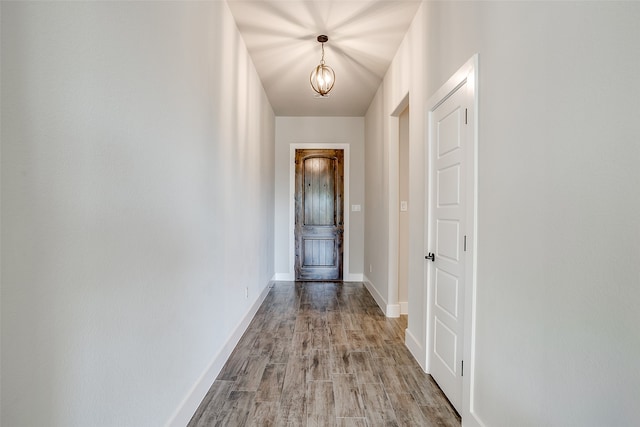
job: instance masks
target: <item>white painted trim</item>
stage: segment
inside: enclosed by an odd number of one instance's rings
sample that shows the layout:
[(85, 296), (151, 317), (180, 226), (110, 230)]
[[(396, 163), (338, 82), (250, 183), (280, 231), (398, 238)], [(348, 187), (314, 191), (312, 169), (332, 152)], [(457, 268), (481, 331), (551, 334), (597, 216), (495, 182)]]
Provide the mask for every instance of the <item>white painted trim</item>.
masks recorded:
[(344, 171), (343, 183), (344, 189), (343, 198), (344, 210), (343, 214), (344, 222), (343, 245), (343, 278), (347, 278), (351, 277), (350, 272), (349, 256), (350, 252), (350, 233), (349, 229), (350, 221), (350, 144), (342, 143), (290, 143), (290, 150), (289, 175), (289, 200), (290, 204), (289, 209), (289, 266), (288, 279), (283, 280), (295, 280), (295, 273), (294, 269), (295, 261), (295, 196), (295, 153), (296, 149), (334, 149), (343, 150), (344, 158)]
[(399, 306), (395, 308), (398, 304), (399, 288), (398, 276), (399, 272), (399, 184), (400, 177), (399, 164), (399, 116), (409, 105), (409, 93), (406, 93), (389, 117), (388, 128), (388, 210), (388, 292), (387, 300), (388, 304), (394, 306), (389, 313), (393, 313), (387, 317), (399, 317), (401, 311)]
[(385, 315), (387, 317), (396, 318), (400, 316), (400, 308), (399, 304), (388, 304), (384, 297), (376, 288), (369, 279), (365, 275), (362, 282), (373, 297), (376, 302)]
[(405, 331), (405, 345), (418, 363), (425, 372), (427, 372), (427, 367), (425, 361), (423, 357), (424, 349), (417, 338), (413, 335), (411, 331), (407, 328)]
[(400, 314), (403, 315), (407, 315), (408, 313), (408, 302), (401, 302), (399, 303), (400, 307)]
[[(388, 303), (396, 306), (398, 302), (399, 288), (398, 274), (399, 270), (399, 116), (389, 116), (388, 137), (388, 214), (388, 277)], [(400, 311), (398, 306), (398, 316)]]
[(399, 318), (401, 313), (400, 306), (399, 304), (388, 304), (387, 306), (386, 317), (393, 318)]
[[(462, 403), (462, 418), (464, 426), (484, 426), (474, 409), (476, 310), (477, 262), (477, 217), (478, 195), (478, 78), (478, 54), (474, 54), (427, 102), (425, 122), (427, 127), (425, 135), (427, 146), (425, 153), (426, 168), (425, 183), (430, 175), (430, 164), (428, 160), (430, 139), (429, 118), (430, 114), (455, 91), (466, 83), (467, 97), (469, 104), (468, 116), (472, 130), (467, 136), (469, 149), (466, 158), (469, 169), (467, 176), (467, 186), (470, 190), (467, 197), (471, 198), (471, 208), (466, 219), (467, 227), (467, 255), (469, 260), (465, 267), (465, 294), (463, 360), (465, 361), (465, 374), (463, 378)], [(432, 326), (430, 309), (432, 302), (430, 297), (432, 284), (427, 269), (425, 273), (427, 314), (425, 359), (427, 368), (429, 364), (429, 356), (432, 350), (431, 330)], [(429, 247), (428, 232), (431, 219), (429, 217), (429, 196), (425, 200), (425, 212), (427, 212), (427, 227), (425, 227), (425, 247)]]
[(273, 277), (272, 281), (294, 281), (295, 279), (292, 273), (275, 273)]
[(363, 282), (364, 280), (364, 274), (360, 273), (358, 274), (349, 274), (343, 278), (343, 281), (348, 282)]
[[(467, 362), (469, 375), (463, 381), (464, 386), (463, 393), (463, 402), (468, 402), (468, 413), (465, 406), (465, 411), (467, 416), (465, 420), (465, 426), (484, 427), (485, 425), (475, 410), (475, 374), (476, 362), (475, 358), (476, 352), (476, 309), (477, 287), (477, 262), (478, 199), (478, 145), (479, 141), (478, 124), (478, 108), (479, 104), (478, 91), (478, 54), (476, 54), (468, 61), (470, 70), (467, 78), (469, 95), (473, 99), (471, 110), (468, 114), (473, 130), (473, 138), (471, 158), (473, 167), (473, 172), (469, 179), (472, 183), (473, 208), (467, 220), (472, 225), (471, 236), (471, 242), (467, 242), (471, 253), (470, 261), (467, 265), (465, 276), (471, 278), (471, 282), (467, 287), (465, 295), (465, 330), (470, 332), (465, 336), (464, 351), (464, 358)], [(469, 393), (466, 397), (464, 393), (465, 389)]]
[(182, 427), (188, 424), (213, 383), (236, 346), (272, 287), (269, 283), (248, 310), (221, 350), (215, 356), (207, 368), (192, 387), (169, 420), (168, 420), (164, 427)]
[(365, 274), (363, 282), (365, 286), (372, 296), (382, 311), (386, 314), (387, 303), (385, 299), (379, 292)]

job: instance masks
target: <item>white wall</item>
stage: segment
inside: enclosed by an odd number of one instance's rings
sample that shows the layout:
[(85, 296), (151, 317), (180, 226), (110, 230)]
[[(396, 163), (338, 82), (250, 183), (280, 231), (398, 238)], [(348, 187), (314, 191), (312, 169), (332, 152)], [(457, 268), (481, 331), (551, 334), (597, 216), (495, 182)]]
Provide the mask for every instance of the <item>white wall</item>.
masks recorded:
[(344, 256), (349, 258), (343, 274), (345, 280), (361, 281), (363, 272), (364, 212), (351, 212), (349, 205), (360, 205), (364, 208), (364, 119), (360, 117), (277, 117), (275, 136), (276, 143), (275, 152), (275, 261), (276, 278), (280, 280), (294, 280), (294, 268), (291, 245), (292, 241), (292, 198), (290, 192), (291, 178), (290, 148), (292, 144), (306, 144), (310, 147), (319, 146), (318, 144), (348, 144), (350, 160), (349, 167), (349, 200), (345, 202), (345, 212), (348, 216), (348, 223), (349, 253), (344, 252)]
[(389, 169), (388, 120), (384, 120), (390, 114), (385, 114), (383, 107), (384, 98), (381, 87), (376, 94), (365, 117), (365, 195), (366, 202), (365, 209), (365, 244), (364, 259), (366, 282), (382, 309), (386, 314), (388, 305), (397, 301), (389, 302), (389, 205)]
[[(637, 425), (640, 413), (636, 400), (640, 393), (640, 258), (640, 143), (637, 70), (640, 63), (640, 4), (631, 2), (424, 2), (366, 117), (367, 203), (365, 264), (383, 262), (384, 237), (371, 234), (388, 226), (385, 216), (369, 215), (374, 207), (384, 205), (386, 199), (370, 199), (371, 189), (385, 186), (388, 137), (384, 130), (390, 114), (406, 94), (410, 92), (410, 236), (409, 338), (425, 347), (424, 269), (424, 129), (426, 100), (474, 53), (479, 53), (478, 252), (476, 336), (473, 404), (476, 418), (469, 417), (468, 406), (462, 418), (465, 426), (481, 422), (488, 426), (572, 426)], [(386, 284), (374, 282), (382, 293)]]
[(225, 2), (2, 2), (2, 314), (2, 426), (160, 426), (182, 411), (176, 422), (183, 425), (225, 357), (226, 345), (262, 294), (273, 274), (274, 116)]

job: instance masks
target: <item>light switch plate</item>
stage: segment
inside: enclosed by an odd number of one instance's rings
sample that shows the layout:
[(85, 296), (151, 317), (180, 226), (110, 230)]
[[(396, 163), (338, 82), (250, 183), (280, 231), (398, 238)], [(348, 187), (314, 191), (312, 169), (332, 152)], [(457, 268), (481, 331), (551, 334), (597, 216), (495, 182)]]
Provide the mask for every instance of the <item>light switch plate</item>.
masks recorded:
[(401, 201), (400, 204), (400, 210), (404, 212), (408, 210), (408, 206), (407, 201)]
[(352, 212), (357, 212), (361, 211), (361, 205), (352, 205), (351, 208)]

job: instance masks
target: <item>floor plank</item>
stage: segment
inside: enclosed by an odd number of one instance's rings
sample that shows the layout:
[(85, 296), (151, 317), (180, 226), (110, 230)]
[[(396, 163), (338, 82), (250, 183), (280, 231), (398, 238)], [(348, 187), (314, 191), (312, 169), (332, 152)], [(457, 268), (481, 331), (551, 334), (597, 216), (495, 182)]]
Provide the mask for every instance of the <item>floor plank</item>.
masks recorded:
[(243, 369), (239, 372), (235, 384), (236, 382), (235, 390), (242, 391), (256, 391), (261, 382), (265, 368), (266, 368), (269, 358), (267, 355), (260, 355), (258, 356), (249, 356), (246, 360), (247, 364), (243, 365)]
[(265, 368), (256, 395), (255, 400), (261, 402), (278, 402), (281, 394), (286, 368), (286, 364), (268, 364)]
[(396, 419), (395, 413), (382, 384), (363, 384), (361, 385), (367, 420), (371, 426), (387, 426), (392, 427), (398, 425)]
[(331, 381), (309, 381), (307, 385), (306, 402), (307, 400), (307, 426), (336, 426), (336, 414), (334, 393), (333, 389), (333, 385)]
[(417, 403), (412, 395), (408, 393), (389, 393), (388, 396), (395, 413), (399, 426), (407, 427), (422, 426), (430, 425), (423, 413), (421, 408)]
[(279, 405), (277, 402), (270, 402), (256, 401), (247, 418), (247, 422), (245, 425), (248, 427), (267, 427), (276, 426), (276, 422)]
[(332, 377), (333, 387), (336, 403), (336, 415), (339, 417), (364, 417), (364, 407), (355, 374), (333, 374)]
[(199, 427), (209, 425), (215, 422), (215, 421), (234, 386), (233, 381), (227, 381), (217, 380), (213, 384), (188, 425), (188, 427)]
[(423, 372), (404, 345), (405, 316), (398, 319), (386, 318), (362, 283), (327, 282), (276, 282), (272, 288), (243, 336), (194, 415), (187, 427), (230, 426), (308, 426), (354, 427), (435, 425), (449, 427), (460, 427), (460, 418), (431, 377)]
[(332, 372), (331, 363), (331, 352), (323, 349), (314, 349), (310, 355), (309, 362), (310, 363), (307, 378), (308, 381), (330, 381)]
[(222, 410), (218, 416), (214, 425), (217, 426), (236, 426), (245, 425), (248, 415), (252, 408), (254, 401), (255, 392), (239, 391), (232, 391), (229, 395), (223, 406)]

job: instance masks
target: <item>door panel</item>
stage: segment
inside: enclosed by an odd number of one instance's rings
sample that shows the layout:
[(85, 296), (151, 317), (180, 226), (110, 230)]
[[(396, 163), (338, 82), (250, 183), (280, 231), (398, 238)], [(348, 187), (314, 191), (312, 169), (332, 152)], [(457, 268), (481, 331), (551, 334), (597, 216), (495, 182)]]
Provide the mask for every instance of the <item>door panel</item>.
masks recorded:
[(343, 150), (309, 149), (307, 150), (296, 150), (295, 187), (295, 268), (296, 280), (342, 280), (343, 210)]
[(305, 159), (303, 164), (304, 184), (304, 203), (305, 209), (304, 224), (309, 226), (334, 225), (335, 185), (335, 177), (332, 172), (335, 167), (333, 159), (312, 157)]
[(459, 282), (458, 278), (445, 272), (442, 270), (436, 270), (435, 291), (435, 301), (436, 306), (454, 318), (457, 318), (458, 314), (458, 300)]
[(455, 150), (462, 148), (461, 143), (460, 132), (461, 120), (460, 111), (457, 107), (451, 110), (446, 112), (444, 116), (439, 119), (437, 126), (438, 138), (437, 137), (438, 156), (439, 158)]
[(304, 254), (305, 258), (302, 264), (307, 266), (311, 265), (320, 266), (331, 266), (335, 263), (333, 257), (335, 241), (332, 239), (324, 239), (314, 238), (308, 235), (304, 242)]
[(460, 230), (460, 224), (458, 220), (444, 219), (438, 219), (436, 229), (436, 255), (443, 258), (456, 262), (458, 262), (460, 258), (459, 244)]
[(456, 164), (443, 170), (439, 170), (437, 173), (437, 183), (438, 189), (437, 193), (438, 197), (438, 206), (457, 205), (460, 203), (460, 196), (459, 192), (460, 180), (460, 169), (461, 165)]
[(456, 368), (458, 356), (457, 348), (458, 334), (450, 329), (438, 318), (436, 317), (434, 335), (434, 353), (437, 358), (448, 371), (447, 374), (453, 376), (457, 376)]
[(466, 85), (463, 85), (429, 114), (430, 138), (429, 160), (430, 164), (429, 241), (430, 247), (435, 254), (434, 262), (430, 264), (430, 275), (433, 293), (431, 310), (432, 328), (432, 353), (430, 359), (430, 372), (451, 402), (459, 411), (462, 407), (462, 386), (461, 367), (464, 330), (463, 316), (465, 259), (463, 242), (466, 216), (465, 206), (464, 119), (464, 105)]

